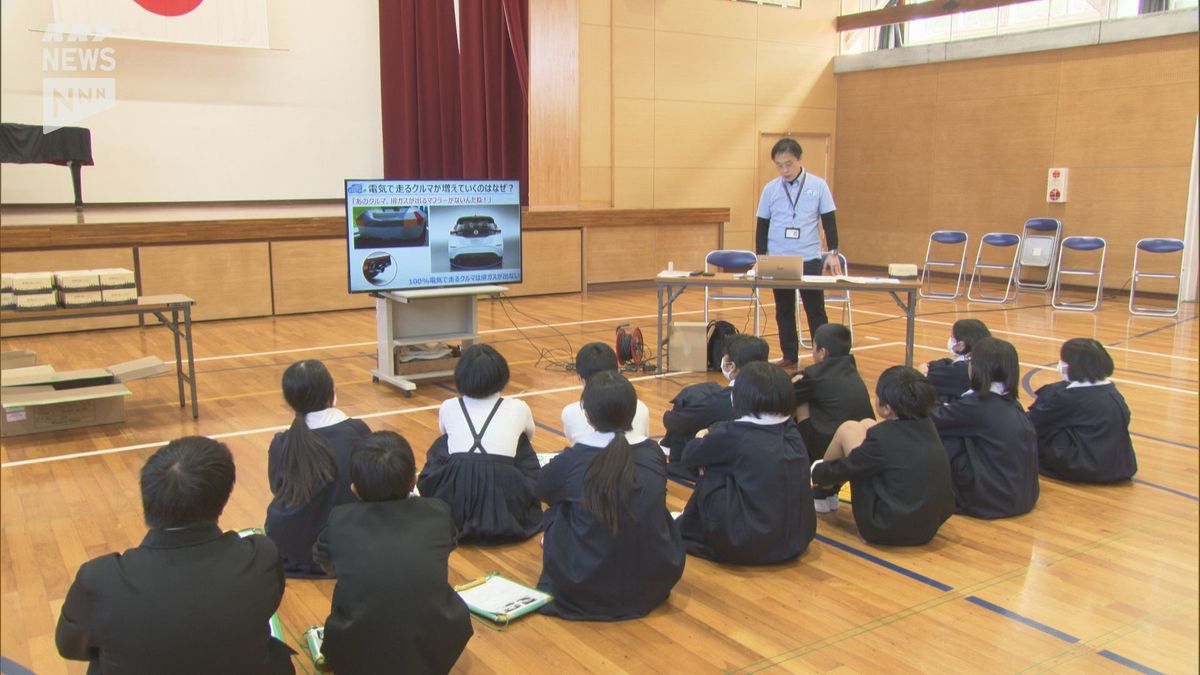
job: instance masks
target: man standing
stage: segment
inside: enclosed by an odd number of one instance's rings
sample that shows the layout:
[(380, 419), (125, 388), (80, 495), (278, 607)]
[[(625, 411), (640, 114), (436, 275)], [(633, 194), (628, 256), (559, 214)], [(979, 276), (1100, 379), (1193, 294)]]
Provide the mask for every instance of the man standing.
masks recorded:
[[(771, 156), (781, 177), (771, 181), (764, 187), (757, 211), (756, 254), (804, 256), (804, 275), (820, 275), (824, 269), (835, 275), (842, 272), (837, 252), (838, 242), (835, 215), (835, 205), (827, 183), (822, 178), (806, 172), (800, 164), (802, 148), (793, 138), (783, 138), (773, 146)], [(796, 298), (794, 289), (774, 289), (775, 310), (782, 355), (779, 365), (786, 368), (795, 366), (798, 358), (799, 341), (795, 308)], [(823, 291), (811, 290), (800, 293), (811, 334), (827, 322)], [(829, 251), (823, 260), (818, 222), (823, 226)]]

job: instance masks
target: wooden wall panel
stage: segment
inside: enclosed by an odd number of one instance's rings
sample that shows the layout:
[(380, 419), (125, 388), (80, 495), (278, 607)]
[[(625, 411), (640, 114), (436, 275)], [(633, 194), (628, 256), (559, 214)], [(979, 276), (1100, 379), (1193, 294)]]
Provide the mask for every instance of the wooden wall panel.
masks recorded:
[(611, 166), (612, 115), (611, 58), (610, 46), (611, 32), (608, 26), (585, 25), (581, 24), (580, 43), (580, 133), (581, 155), (580, 160), (582, 168)]
[(653, 132), (653, 166), (660, 168), (684, 168), (691, 171), (717, 169), (742, 169), (754, 167), (756, 157), (755, 106), (742, 104), (719, 104), (661, 100), (654, 103)]
[[(1067, 233), (1103, 236), (1110, 245), (1105, 285), (1117, 289), (1128, 282), (1135, 241), (1142, 236), (1182, 236), (1197, 102), (1200, 92), (1200, 51), (1196, 34), (1048, 52), (853, 73), (838, 77), (836, 164), (839, 168), (836, 192), (843, 247), (852, 263), (920, 262), (929, 233), (936, 229), (964, 229), (972, 235), (972, 256), (981, 234), (990, 231), (1018, 232), (1026, 219), (1043, 215), (1062, 219)], [(1069, 203), (1049, 204), (1044, 200), (1048, 167), (1070, 167)]]
[(529, 96), (528, 123), (529, 197), (531, 206), (576, 206), (580, 199), (580, 110), (579, 49), (580, 45), (579, 0), (529, 0)]
[(375, 303), (368, 293), (350, 294), (347, 289), (347, 252), (345, 239), (270, 242), (274, 314), (286, 314), (372, 307)]
[(617, 25), (613, 30), (612, 67), (613, 93), (614, 98), (653, 98), (655, 94), (654, 87), (654, 47), (655, 31), (638, 28), (631, 28)]
[(504, 284), (510, 288), (509, 296), (521, 296), (541, 294), (578, 292), (582, 290), (582, 229), (565, 230), (529, 230), (522, 235), (522, 261), (524, 282), (517, 284)]
[(627, 168), (618, 166), (614, 170), (614, 189), (613, 202), (623, 208), (654, 208), (654, 170), (650, 168)]
[(654, 42), (654, 66), (655, 96), (662, 99), (728, 103), (754, 104), (755, 99), (756, 43), (750, 40), (657, 31)]
[[(0, 270), (7, 273), (22, 272), (55, 271), (78, 269), (113, 268), (135, 269), (133, 248), (98, 248), (63, 251), (16, 251), (0, 254)], [(41, 321), (22, 323), (3, 324), (0, 334), (4, 337), (133, 326), (137, 325), (137, 317), (106, 317), (93, 319), (76, 319), (61, 321)]]
[[(613, 142), (615, 167), (653, 167), (655, 142), (654, 101), (650, 99), (617, 98), (614, 102), (615, 125)], [(620, 205), (621, 208), (630, 208), (625, 205)]]
[(147, 295), (181, 293), (197, 300), (192, 315), (195, 320), (205, 320), (272, 315), (270, 245), (266, 242), (140, 247), (139, 255), (142, 292)]
[(637, 226), (614, 228), (588, 228), (586, 235), (586, 279), (589, 284), (651, 279), (672, 262), (676, 269), (702, 269), (704, 255), (720, 247), (720, 227), (714, 223), (692, 225)]

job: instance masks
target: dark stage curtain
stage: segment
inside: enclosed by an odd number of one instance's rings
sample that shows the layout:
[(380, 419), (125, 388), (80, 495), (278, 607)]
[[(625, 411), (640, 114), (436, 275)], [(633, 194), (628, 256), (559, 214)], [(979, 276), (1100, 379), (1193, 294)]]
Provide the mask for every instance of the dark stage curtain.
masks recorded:
[(384, 177), (390, 179), (453, 179), (463, 177), (463, 161), (459, 81), (459, 57), (453, 3), (443, 0), (379, 0), (379, 28)]
[(463, 178), (520, 179), (522, 204), (528, 204), (528, 137), (527, 114), (528, 88), (527, 0), (460, 0), (461, 64), (460, 75), (462, 102)]

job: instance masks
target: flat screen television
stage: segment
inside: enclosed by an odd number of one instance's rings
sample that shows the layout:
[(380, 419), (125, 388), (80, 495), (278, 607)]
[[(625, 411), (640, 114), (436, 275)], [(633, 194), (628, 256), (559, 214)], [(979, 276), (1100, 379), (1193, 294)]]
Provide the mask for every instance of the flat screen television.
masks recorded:
[(522, 282), (520, 190), (517, 181), (476, 180), (434, 181), (370, 180), (345, 180), (349, 292), (358, 293)]

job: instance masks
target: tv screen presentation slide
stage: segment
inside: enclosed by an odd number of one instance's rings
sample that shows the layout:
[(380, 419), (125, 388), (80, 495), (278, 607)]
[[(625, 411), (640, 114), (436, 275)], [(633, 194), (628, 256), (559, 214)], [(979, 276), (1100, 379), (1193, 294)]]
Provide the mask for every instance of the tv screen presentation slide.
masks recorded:
[(373, 292), (456, 286), (518, 283), (522, 280), (520, 191), (518, 181), (471, 180), (447, 181), (346, 180), (346, 202), (349, 292)]

